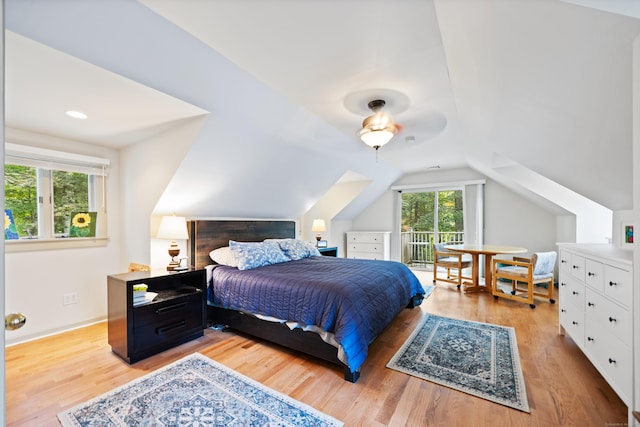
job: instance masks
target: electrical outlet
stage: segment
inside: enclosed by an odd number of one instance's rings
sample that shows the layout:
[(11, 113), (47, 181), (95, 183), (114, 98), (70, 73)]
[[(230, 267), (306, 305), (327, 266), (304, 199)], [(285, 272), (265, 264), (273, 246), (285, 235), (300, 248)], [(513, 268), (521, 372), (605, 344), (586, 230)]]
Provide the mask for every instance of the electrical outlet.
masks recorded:
[(63, 295), (63, 305), (68, 305), (75, 304), (78, 302), (77, 299), (77, 293), (75, 292), (71, 293), (68, 293)]

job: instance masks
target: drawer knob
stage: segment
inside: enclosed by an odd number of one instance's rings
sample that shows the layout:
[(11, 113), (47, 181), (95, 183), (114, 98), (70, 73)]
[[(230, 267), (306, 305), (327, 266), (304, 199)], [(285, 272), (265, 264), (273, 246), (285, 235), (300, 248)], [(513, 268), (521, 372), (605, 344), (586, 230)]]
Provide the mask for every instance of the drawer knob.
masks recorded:
[(566, 286), (566, 283), (562, 282), (561, 281), (561, 286)]
[(561, 312), (566, 313), (566, 310), (565, 309), (561, 309)]
[(579, 293), (576, 291), (572, 291), (573, 296), (574, 295), (578, 295)]
[(597, 274), (590, 272), (588, 272), (588, 276), (594, 276)]
[(588, 302), (588, 306), (591, 307), (595, 306), (595, 304), (590, 302)]
[(609, 316), (609, 321), (612, 322), (617, 322), (617, 319), (610, 317)]
[(577, 326), (578, 324), (578, 322), (574, 321), (572, 321), (572, 324)]
[(587, 337), (587, 340), (591, 342), (596, 341), (591, 337)]
[(612, 286), (617, 286), (617, 283), (612, 281), (609, 281), (609, 286), (614, 287)]
[(577, 269), (580, 268), (576, 265), (573, 265), (572, 267), (573, 269)]
[(608, 360), (610, 364), (616, 364), (616, 360), (615, 360), (611, 358), (608, 359)]
[(561, 259), (561, 263), (563, 263), (563, 264), (567, 262), (567, 261), (563, 259), (562, 261)]

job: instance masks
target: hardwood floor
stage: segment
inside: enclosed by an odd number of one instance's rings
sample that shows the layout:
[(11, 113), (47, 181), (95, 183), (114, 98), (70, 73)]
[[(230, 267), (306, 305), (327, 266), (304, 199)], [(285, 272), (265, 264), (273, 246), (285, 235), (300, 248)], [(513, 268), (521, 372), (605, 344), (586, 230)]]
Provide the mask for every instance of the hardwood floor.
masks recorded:
[[(199, 352), (237, 371), (343, 421), (348, 426), (595, 426), (627, 425), (627, 408), (583, 355), (572, 340), (557, 334), (557, 306), (539, 299), (534, 311), (527, 305), (501, 299), (496, 301), (489, 294), (466, 294), (458, 292), (454, 286), (442, 284), (436, 287), (432, 295), (416, 310), (403, 310), (386, 331), (372, 344), (359, 381), (355, 384), (344, 382), (341, 368), (273, 345), (229, 332), (206, 330), (203, 337), (129, 366), (112, 353), (108, 344), (106, 322), (7, 348), (6, 353), (6, 418), (8, 426), (58, 426), (56, 415), (61, 411), (112, 389), (193, 352)], [(384, 367), (425, 313), (515, 327), (531, 413), (525, 413), (391, 370)]]

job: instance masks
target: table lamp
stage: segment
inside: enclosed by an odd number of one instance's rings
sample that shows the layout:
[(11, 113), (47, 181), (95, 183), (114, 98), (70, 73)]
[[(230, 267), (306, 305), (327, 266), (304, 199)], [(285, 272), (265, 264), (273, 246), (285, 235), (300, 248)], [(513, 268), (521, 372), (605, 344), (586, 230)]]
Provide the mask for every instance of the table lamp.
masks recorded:
[(312, 231), (317, 232), (316, 239), (318, 243), (322, 238), (320, 233), (326, 231), (326, 228), (325, 223), (323, 219), (314, 219), (313, 222), (312, 227)]
[(157, 238), (171, 240), (171, 244), (168, 250), (168, 253), (171, 257), (171, 261), (167, 267), (167, 271), (172, 271), (182, 269), (180, 266), (180, 261), (175, 258), (180, 254), (180, 249), (175, 241), (179, 239), (184, 240), (188, 240), (188, 234), (185, 217), (173, 216), (163, 216), (156, 236)]

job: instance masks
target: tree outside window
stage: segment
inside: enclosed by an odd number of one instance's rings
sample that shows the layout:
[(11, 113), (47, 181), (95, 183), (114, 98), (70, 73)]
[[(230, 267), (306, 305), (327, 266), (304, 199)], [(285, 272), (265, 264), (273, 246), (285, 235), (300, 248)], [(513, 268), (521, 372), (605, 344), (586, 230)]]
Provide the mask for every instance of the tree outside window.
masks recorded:
[[(63, 236), (68, 236), (71, 216), (75, 212), (89, 211), (90, 176), (84, 173), (55, 170), (46, 170), (28, 166), (5, 164), (5, 209), (11, 209), (18, 233), (21, 238), (29, 238)], [(43, 205), (51, 205), (47, 201), (52, 199), (53, 236), (41, 236), (41, 226), (43, 221), (47, 221), (48, 215), (46, 209), (42, 209)]]
[(38, 236), (38, 210), (37, 203), (38, 199), (37, 184), (37, 174), (36, 168), (24, 166), (5, 164), (5, 208), (11, 210), (19, 236), (24, 237), (31, 237)]

